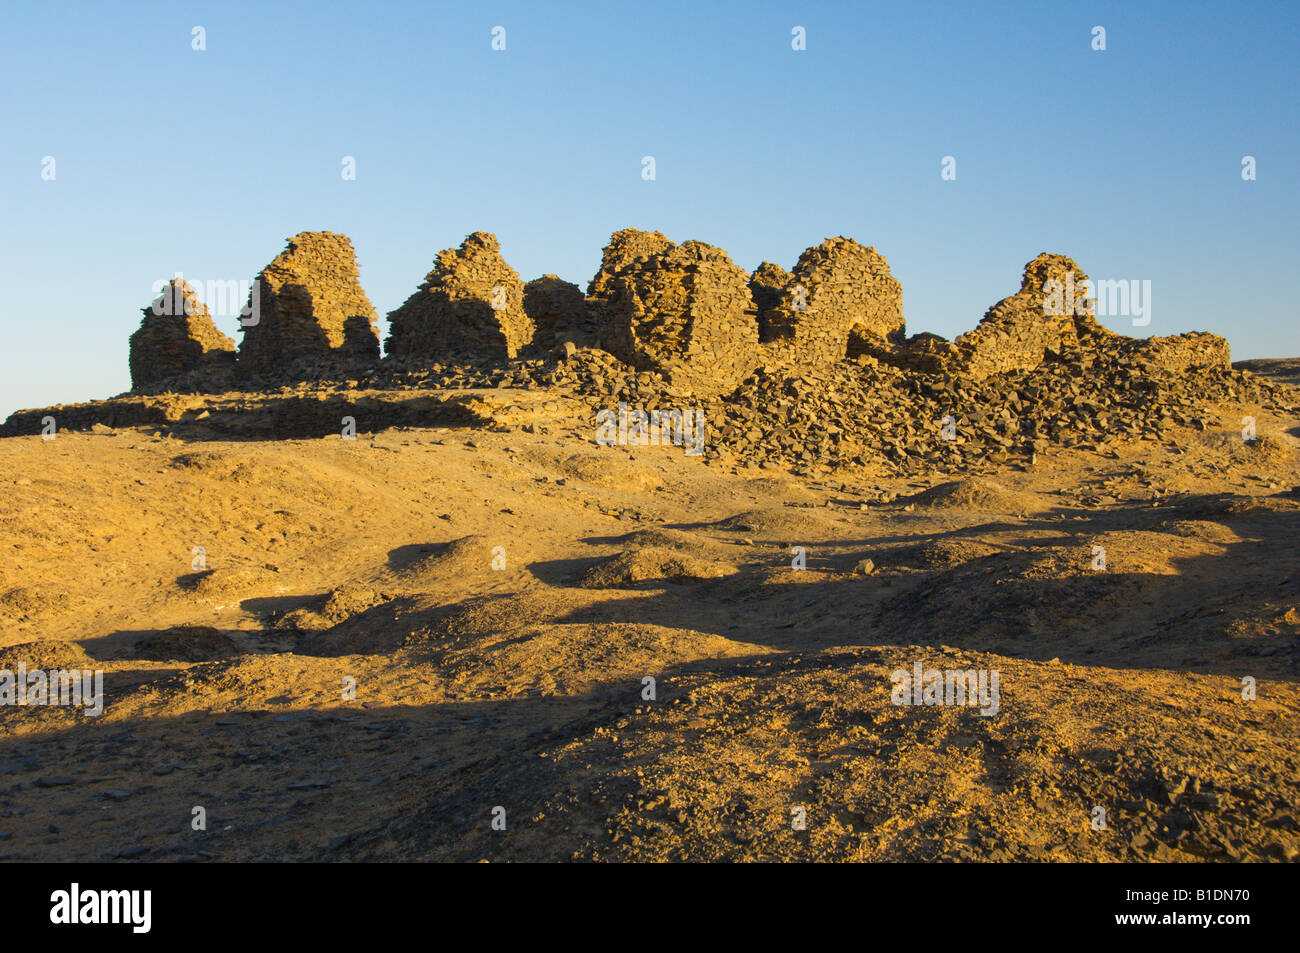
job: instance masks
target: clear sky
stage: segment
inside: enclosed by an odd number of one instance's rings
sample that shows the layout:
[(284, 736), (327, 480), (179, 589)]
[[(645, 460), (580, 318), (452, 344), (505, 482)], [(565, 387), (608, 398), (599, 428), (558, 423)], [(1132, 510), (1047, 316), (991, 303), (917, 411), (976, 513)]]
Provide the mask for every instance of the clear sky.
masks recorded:
[[(903, 287), (908, 330), (953, 336), (975, 325), (988, 306), (1017, 289), (1023, 264), (1043, 250), (1071, 255), (1092, 277), (1151, 281), (1151, 324), (1136, 331), (1126, 317), (1104, 323), (1136, 335), (1208, 330), (1227, 336), (1235, 358), (1300, 355), (1296, 225), (1300, 220), (1300, 3), (1279, 3), (783, 3), (680, 0), (634, 3), (123, 3), (6, 3), (0, 15), (0, 323), (0, 411), (109, 396), (128, 389), (127, 342), (156, 283), (178, 271), (195, 280), (252, 279), (298, 230), (332, 229), (352, 236), (366, 290), (382, 316), (418, 286), (436, 254), (478, 228), (498, 234), (506, 258), (525, 280), (551, 272), (586, 287), (612, 230), (632, 225), (719, 245), (747, 270), (767, 259), (791, 268), (803, 248), (840, 233), (881, 250)], [(1256, 181), (1242, 180), (1242, 156), (1256, 157)], [(793, 26), (806, 28), (806, 51), (791, 49)], [(956, 158), (956, 179), (941, 179), (942, 157)], [(341, 177), (343, 156), (356, 157), (356, 180)], [(492, 50), (493, 27), (505, 26), (506, 50)], [(642, 179), (642, 157), (655, 157), (656, 180)], [(1093, 51), (1093, 26), (1105, 27), (1106, 50)], [(206, 50), (193, 50), (193, 27), (204, 27)], [(218, 322), (236, 340), (235, 318)], [(51, 155), (56, 178), (41, 177)]]

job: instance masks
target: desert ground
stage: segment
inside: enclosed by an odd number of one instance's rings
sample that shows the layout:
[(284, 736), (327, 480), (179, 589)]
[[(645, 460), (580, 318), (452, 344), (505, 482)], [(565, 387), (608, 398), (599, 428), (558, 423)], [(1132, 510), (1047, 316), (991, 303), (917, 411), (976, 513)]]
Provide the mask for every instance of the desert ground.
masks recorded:
[[(1145, 435), (1005, 455), (984, 466), (781, 465), (669, 446), (602, 446), (594, 439), (593, 400), (570, 388), (475, 387), (340, 393), (338, 401), (362, 408), (355, 440), (320, 428), (278, 426), (273, 411), (301, 394), (159, 397), (167, 422), (62, 427), (53, 440), (34, 432), (0, 438), (0, 668), (103, 670), (104, 713), (54, 706), (0, 706), (0, 860), (304, 860), (1294, 861), (1300, 852), (1300, 486), (1300, 401), (1294, 362), (1251, 362), (1259, 380), (1275, 374), (1280, 401), (1218, 401)], [(998, 671), (1001, 701), (992, 716), (970, 706), (894, 704), (891, 672), (924, 669)], [(1244, 416), (1255, 418), (1259, 438), (1242, 439)]]

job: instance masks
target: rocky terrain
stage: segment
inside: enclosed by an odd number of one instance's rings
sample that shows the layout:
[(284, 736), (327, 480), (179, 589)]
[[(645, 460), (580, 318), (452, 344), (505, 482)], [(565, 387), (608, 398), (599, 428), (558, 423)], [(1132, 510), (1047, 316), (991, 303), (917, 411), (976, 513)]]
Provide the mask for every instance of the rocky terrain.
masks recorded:
[[(1230, 366), (1226, 341), (1208, 334), (1132, 340), (1103, 329), (1086, 306), (1051, 314), (1051, 281), (1085, 274), (1064, 255), (1035, 256), (1015, 291), (956, 341), (905, 332), (902, 290), (879, 251), (840, 237), (810, 248), (790, 270), (770, 262), (748, 275), (717, 247), (628, 228), (614, 235), (586, 292), (552, 274), (524, 283), (487, 232), (441, 254), (417, 293), (394, 313), (385, 357), (346, 236), (305, 231), (262, 274), (261, 318), (235, 350), (197, 302), (167, 315), (148, 307), (130, 348), (134, 391), (110, 400), (17, 412), (0, 429), (0, 670), (102, 669), (104, 709), (0, 704), (0, 858), (12, 860), (983, 860), (1294, 861), (1300, 854), (1300, 584), (1295, 541), (1300, 531), (1300, 397), (1294, 360)], [(900, 702), (899, 676), (930, 671), (997, 675), (998, 694), (975, 703)], [(611, 442), (597, 422), (623, 405), (630, 424)], [(672, 426), (637, 441), (639, 412)], [(695, 455), (684, 411), (706, 423)]]

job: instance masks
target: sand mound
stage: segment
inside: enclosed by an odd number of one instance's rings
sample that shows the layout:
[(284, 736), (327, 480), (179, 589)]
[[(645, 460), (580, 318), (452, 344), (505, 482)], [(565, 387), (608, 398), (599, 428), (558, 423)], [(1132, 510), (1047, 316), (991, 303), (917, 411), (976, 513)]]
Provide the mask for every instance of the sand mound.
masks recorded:
[[(557, 448), (535, 447), (524, 451), (521, 456), (526, 463), (540, 468), (552, 476), (579, 480), (594, 486), (636, 492), (657, 488), (663, 485), (664, 479), (654, 468), (631, 462), (622, 448), (596, 448), (576, 453), (566, 453)], [(646, 447), (633, 449), (644, 454), (659, 448)]]
[(580, 584), (584, 588), (622, 588), (630, 584), (652, 581), (688, 582), (730, 575), (736, 571), (735, 566), (721, 561), (696, 557), (672, 550), (651, 547), (626, 551), (598, 564), (585, 574)]
[(746, 479), (743, 487), (759, 495), (773, 497), (783, 502), (819, 502), (823, 497), (797, 481), (786, 479), (782, 479), (764, 476)]
[(631, 700), (639, 698), (645, 676), (660, 677), (666, 668), (707, 658), (761, 654), (771, 650), (692, 630), (637, 623), (586, 623), (544, 626), (525, 633), (468, 640), (451, 648), (438, 665), (457, 695), (489, 694), (495, 697), (534, 693), (573, 695), (608, 685)]
[(690, 532), (665, 528), (649, 528), (634, 532), (622, 537), (620, 541), (630, 549), (649, 547), (682, 551), (699, 552), (717, 551), (720, 547), (717, 542)]
[(38, 669), (49, 671), (55, 669), (81, 669), (94, 668), (90, 658), (82, 648), (75, 643), (49, 639), (40, 639), (0, 648), (0, 670), (15, 671), (19, 663), (23, 664), (29, 672)]
[(1293, 462), (1296, 455), (1295, 450), (1275, 437), (1261, 434), (1253, 440), (1242, 444), (1234, 456), (1236, 458), (1256, 462), (1283, 464)]
[(1295, 504), (1283, 496), (1269, 497), (1259, 497), (1236, 493), (1223, 493), (1202, 497), (1197, 497), (1185, 503), (1177, 504), (1178, 513), (1189, 519), (1216, 521), (1220, 517), (1239, 517), (1290, 510), (1294, 510)]
[(242, 461), (238, 458), (224, 451), (212, 450), (197, 450), (182, 453), (173, 457), (166, 466), (174, 469), (198, 471), (210, 475), (221, 477), (227, 476), (237, 468)]
[(536, 625), (556, 620), (574, 610), (601, 600), (601, 595), (574, 589), (533, 592), (490, 598), (475, 598), (433, 613), (421, 628), (412, 633), (408, 643), (499, 633), (521, 626)]
[(1121, 575), (1139, 577), (1142, 587), (1149, 586), (1153, 580), (1140, 577), (1180, 576), (1187, 561), (1214, 551), (1201, 543), (1203, 538), (1188, 534), (1172, 534), (1156, 531), (1118, 531), (1078, 537), (1076, 544), (1046, 547), (1031, 554), (1029, 564), (1016, 575), (1028, 579), (1087, 578)]
[(629, 463), (617, 456), (580, 454), (569, 457), (561, 463), (560, 469), (564, 474), (595, 486), (632, 492), (640, 492), (660, 486), (664, 481), (656, 471)]
[(881, 555), (865, 553), (856, 558), (874, 558), (883, 565), (913, 568), (947, 568), (957, 566), (973, 560), (1003, 553), (1003, 548), (973, 539), (952, 538), (936, 540), (891, 551)]
[(747, 511), (722, 520), (714, 524), (718, 529), (745, 533), (764, 538), (778, 538), (783, 542), (822, 538), (835, 531), (835, 524), (818, 515), (782, 507), (778, 509), (767, 509)]
[[(400, 585), (410, 588), (444, 584), (468, 578), (479, 578), (495, 571), (505, 571), (520, 565), (525, 552), (510, 540), (495, 539), (480, 535), (471, 535), (444, 543), (404, 547), (404, 551), (393, 556), (392, 561), (396, 564), (393, 577)], [(502, 570), (494, 570), (494, 563), (505, 566)]]
[(327, 595), (321, 615), (332, 622), (338, 622), (371, 608), (384, 600), (384, 596), (372, 588), (362, 584), (346, 584), (333, 590)]
[(45, 609), (60, 607), (67, 604), (67, 596), (65, 592), (33, 587), (20, 586), (11, 588), (0, 594), (0, 614), (18, 620), (24, 619)]
[(252, 566), (212, 569), (182, 578), (181, 586), (198, 599), (223, 598), (238, 595), (245, 595), (273, 585), (277, 578), (276, 573), (263, 567)]
[(204, 662), (230, 658), (243, 652), (234, 638), (213, 627), (197, 625), (185, 625), (173, 627), (136, 642), (133, 648), (133, 655), (138, 658), (162, 661)]
[(1174, 535), (1201, 540), (1217, 544), (1225, 544), (1240, 542), (1240, 537), (1229, 528), (1220, 523), (1203, 520), (1174, 520), (1163, 523), (1161, 527), (1164, 531)]
[(374, 588), (363, 583), (349, 583), (332, 590), (317, 602), (314, 607), (306, 607), (293, 610), (275, 620), (273, 628), (282, 631), (316, 632), (325, 630), (354, 617), (386, 601), (388, 597)]
[(898, 499), (900, 503), (910, 503), (933, 508), (955, 508), (989, 510), (1001, 512), (1020, 512), (1025, 509), (1024, 502), (1019, 496), (990, 481), (969, 478), (940, 484), (916, 494)]

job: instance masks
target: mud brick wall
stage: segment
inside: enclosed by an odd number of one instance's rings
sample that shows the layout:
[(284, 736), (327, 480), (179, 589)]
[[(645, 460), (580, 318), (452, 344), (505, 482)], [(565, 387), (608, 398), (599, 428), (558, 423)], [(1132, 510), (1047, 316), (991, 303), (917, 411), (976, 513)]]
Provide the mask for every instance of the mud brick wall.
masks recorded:
[(260, 295), (260, 313), (257, 325), (244, 327), (238, 358), (241, 371), (255, 377), (291, 376), (310, 380), (372, 365), (380, 358), (376, 313), (361, 286), (353, 246), (348, 236), (326, 231), (307, 231), (291, 237), (285, 250), (261, 271), (252, 293)]
[(432, 270), (416, 292), (387, 317), (391, 323), (386, 352), (393, 357), (441, 361), (453, 356), (497, 360), (513, 358), (534, 340), (535, 327), (525, 310), (525, 286), (517, 272), (501, 257), (499, 240), (492, 234), (480, 231), (470, 234), (458, 248), (439, 252)]

